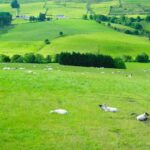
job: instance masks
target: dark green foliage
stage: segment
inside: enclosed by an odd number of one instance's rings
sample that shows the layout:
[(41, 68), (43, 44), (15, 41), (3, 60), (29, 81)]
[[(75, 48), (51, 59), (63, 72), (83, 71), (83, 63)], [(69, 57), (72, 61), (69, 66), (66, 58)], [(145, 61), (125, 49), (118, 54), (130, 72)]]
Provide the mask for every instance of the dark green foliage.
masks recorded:
[(124, 62), (132, 62), (133, 60), (132, 56), (126, 55), (125, 54), (122, 58)]
[(124, 33), (128, 34), (132, 34), (132, 31), (130, 30), (125, 30)]
[(0, 26), (6, 26), (11, 24), (12, 19), (12, 15), (8, 12), (0, 12)]
[(126, 69), (126, 66), (124, 61), (120, 58), (115, 58), (114, 61), (115, 68), (124, 69)]
[(145, 63), (149, 62), (149, 56), (145, 53), (143, 53), (141, 54), (136, 57), (136, 61), (139, 62), (147, 62)]
[(39, 16), (38, 20), (41, 21), (45, 21), (46, 17), (46, 14), (42, 13), (40, 13)]
[(20, 8), (20, 5), (17, 0), (12, 0), (11, 5), (11, 7), (16, 9)]
[(35, 63), (35, 55), (32, 53), (28, 53), (24, 55), (24, 62), (27, 63)]
[(34, 17), (35, 16), (30, 16), (29, 20), (30, 22), (34, 22), (38, 21), (38, 18)]
[(28, 53), (24, 55), (25, 56), (19, 55), (17, 54), (12, 56), (11, 59), (9, 58), (10, 57), (2, 54), (0, 56), (0, 63), (6, 62), (17, 63), (51, 63), (51, 56), (49, 55), (48, 54), (45, 58), (43, 55), (39, 54)]
[(145, 20), (148, 22), (150, 22), (150, 16), (146, 16)]
[(1, 54), (0, 57), (0, 63), (6, 62), (10, 62), (10, 60), (9, 56), (8, 56)]
[(89, 19), (88, 18), (87, 14), (85, 14), (81, 17), (85, 20)]
[(64, 34), (61, 30), (59, 33), (59, 36), (63, 36)]
[(34, 63), (45, 63), (45, 57), (44, 59), (43, 55), (39, 54), (35, 54), (35, 58)]
[(136, 24), (133, 24), (133, 27), (138, 30), (142, 30), (143, 28), (144, 27), (140, 24), (138, 23), (134, 23)]
[(49, 55), (47, 55), (45, 59), (45, 63), (51, 63), (51, 56)]
[(73, 52), (73, 53), (62, 52), (62, 53), (56, 55), (55, 61), (61, 64), (66, 65), (80, 66), (84, 66), (91, 67), (91, 66), (95, 67), (99, 67), (114, 68), (114, 61), (112, 57), (111, 56), (99, 55), (89, 54), (91, 53), (82, 54)]
[(45, 39), (44, 43), (47, 45), (51, 43), (50, 42), (49, 39)]
[(13, 55), (11, 58), (11, 62), (14, 63), (23, 63), (24, 58), (20, 55)]

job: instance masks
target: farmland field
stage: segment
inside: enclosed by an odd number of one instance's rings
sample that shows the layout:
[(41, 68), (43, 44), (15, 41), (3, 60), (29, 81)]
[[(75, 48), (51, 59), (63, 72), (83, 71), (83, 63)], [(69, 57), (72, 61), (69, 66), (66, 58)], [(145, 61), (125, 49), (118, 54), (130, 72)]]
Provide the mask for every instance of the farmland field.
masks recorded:
[[(20, 24), (8, 29), (6, 27), (6, 31), (0, 35), (0, 52), (2, 53), (11, 55), (16, 54), (23, 54), (29, 52), (34, 52), (44, 54), (49, 54), (53, 55), (62, 51), (73, 51), (90, 52), (97, 53), (110, 54), (113, 56), (121, 56), (125, 54), (129, 54), (135, 56), (140, 53), (145, 52), (150, 53), (150, 43), (147, 39), (143, 37), (139, 37), (131, 35), (127, 35), (123, 33), (120, 33), (111, 29), (107, 27), (102, 24), (95, 23), (94, 21), (89, 21), (69, 19), (70, 20), (58, 20), (52, 22), (36, 23), (30, 23)], [(44, 45), (44, 40), (47, 39), (51, 40), (51, 45)], [(60, 30), (64, 33), (64, 37), (60, 37), (59, 34)], [(114, 35), (114, 38), (111, 37)]]
[[(79, 149), (83, 150), (90, 149), (94, 150), (97, 149), (124, 149), (149, 150), (149, 138), (150, 122), (144, 123), (136, 121), (135, 115), (130, 115), (133, 113), (138, 114), (150, 110), (149, 100), (150, 86), (149, 82), (150, 74), (150, 68), (148, 64), (129, 63), (127, 70), (89, 68), (62, 66), (56, 64), (44, 65), (18, 64), (0, 64), (0, 107), (1, 111), (0, 116), (1, 123), (0, 124), (0, 141), (1, 149), (7, 150), (28, 149)], [(104, 112), (99, 109), (98, 105), (104, 103), (118, 107), (119, 112), (114, 114)], [(49, 113), (50, 110), (56, 109), (57, 108), (66, 108), (69, 112), (66, 116), (61, 116)], [(4, 67), (16, 67), (19, 69), (13, 70), (3, 70)], [(133, 73), (133, 78), (127, 78), (126, 75), (132, 73)], [(34, 74), (28, 74), (27, 70), (32, 70)], [(51, 67), (53, 70), (49, 71), (45, 68)], [(25, 70), (19, 70), (20, 66)]]
[[(45, 0), (19, 0), (20, 6), (20, 15), (16, 17), (17, 11), (10, 6), (10, 0), (0, 0), (0, 12), (8, 12), (12, 14), (13, 19), (11, 25), (4, 25), (2, 20), (4, 16), (0, 17), (0, 150), (98, 150), (150, 150), (150, 119), (144, 122), (137, 121), (136, 116), (146, 112), (150, 113), (150, 59), (145, 63), (138, 63), (137, 55), (145, 56), (150, 55), (150, 22), (144, 18), (150, 14), (150, 0), (95, 0), (91, 5), (83, 0), (68, 0), (65, 5), (65, 0), (59, 1), (48, 0), (45, 6)], [(116, 59), (121, 65), (125, 63), (127, 69), (107, 69), (103, 67), (98, 68), (94, 67), (66, 66), (61, 65), (55, 62), (54, 57), (62, 52), (78, 52), (78, 55), (88, 53), (89, 61), (94, 61), (96, 65), (98, 60), (104, 58), (96, 55), (99, 54), (109, 55), (105, 58), (111, 59), (112, 66), (116, 66)], [(110, 106), (118, 108), (118, 112), (114, 113), (101, 111), (99, 104), (106, 104)], [(59, 108), (66, 109), (69, 113), (65, 115), (53, 114), (49, 112)], [(43, 64), (47, 62), (43, 57), (48, 55), (51, 57), (51, 63)], [(27, 18), (31, 16), (36, 18), (36, 21), (23, 19), (24, 15)], [(47, 18), (41, 21), (39, 15), (42, 12)], [(22, 58), (22, 63), (12, 63), (12, 57), (16, 61)], [(130, 59), (131, 62), (124, 62), (123, 56)], [(29, 59), (30, 63), (26, 63), (25, 59)], [(36, 54), (25, 55), (27, 52)], [(75, 57), (73, 64), (77, 62)], [(70, 59), (67, 57), (66, 63)], [(17, 60), (18, 54), (21, 55)], [(102, 18), (105, 20), (96, 20)], [(76, 59), (80, 61), (81, 57)], [(90, 12), (86, 13), (89, 8)], [(126, 15), (127, 17), (121, 16)]]

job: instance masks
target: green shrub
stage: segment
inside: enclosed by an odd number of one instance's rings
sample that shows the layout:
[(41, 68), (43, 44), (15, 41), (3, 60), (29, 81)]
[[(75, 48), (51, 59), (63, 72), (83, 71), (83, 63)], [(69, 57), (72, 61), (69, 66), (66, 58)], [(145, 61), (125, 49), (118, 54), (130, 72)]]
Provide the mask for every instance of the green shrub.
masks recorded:
[(124, 62), (132, 62), (133, 60), (132, 56), (126, 55), (125, 54), (122, 58)]
[(126, 69), (126, 66), (124, 61), (120, 58), (115, 58), (114, 61), (115, 68), (124, 69)]
[(85, 20), (89, 19), (88, 18), (87, 14), (85, 14), (81, 17)]
[(49, 55), (47, 55), (45, 59), (46, 64), (47, 63), (51, 63), (51, 56)]
[(35, 55), (32, 53), (28, 53), (24, 55), (24, 62), (27, 63), (35, 63)]
[(59, 33), (59, 36), (63, 36), (64, 34), (61, 30)]
[(11, 58), (11, 62), (14, 63), (23, 63), (23, 59), (24, 60), (22, 56), (20, 55), (13, 55)]
[(47, 45), (51, 43), (50, 42), (49, 39), (45, 39), (44, 43)]
[(143, 53), (141, 54), (136, 57), (136, 61), (139, 62), (147, 62), (145, 63), (149, 62), (149, 56), (145, 53)]
[(0, 57), (0, 63), (6, 62), (10, 62), (10, 60), (9, 56), (8, 56), (1, 54)]
[(35, 57), (35, 61), (33, 62), (38, 63), (45, 63), (45, 59), (44, 59), (43, 55), (39, 54), (36, 54)]

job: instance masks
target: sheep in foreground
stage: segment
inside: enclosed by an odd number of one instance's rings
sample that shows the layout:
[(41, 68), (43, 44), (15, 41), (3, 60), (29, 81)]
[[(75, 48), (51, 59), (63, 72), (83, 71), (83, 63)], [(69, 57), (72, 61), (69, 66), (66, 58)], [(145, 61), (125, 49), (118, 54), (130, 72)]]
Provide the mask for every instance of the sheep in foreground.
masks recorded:
[(149, 115), (146, 111), (145, 113), (138, 116), (135, 118), (139, 121), (146, 121), (148, 118)]
[(100, 108), (106, 112), (118, 112), (118, 109), (113, 107), (110, 107), (105, 104), (101, 104), (103, 105), (99, 105)]
[(51, 111), (50, 112), (50, 113), (54, 113), (64, 115), (64, 114), (68, 114), (68, 111), (64, 109), (56, 109)]

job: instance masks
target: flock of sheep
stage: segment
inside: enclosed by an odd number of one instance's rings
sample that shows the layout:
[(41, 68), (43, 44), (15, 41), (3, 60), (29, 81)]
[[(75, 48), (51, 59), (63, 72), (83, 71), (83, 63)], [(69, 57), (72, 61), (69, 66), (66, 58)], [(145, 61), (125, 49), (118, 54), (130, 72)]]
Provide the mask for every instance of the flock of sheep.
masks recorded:
[[(114, 112), (112, 113), (118, 112), (118, 109), (113, 107), (108, 106), (105, 104), (101, 104), (103, 105), (99, 105), (99, 106), (103, 111), (108, 112)], [(147, 121), (148, 119), (149, 114), (146, 112), (144, 113), (139, 115), (135, 118), (139, 121)], [(68, 114), (68, 111), (64, 109), (54, 109), (56, 110), (51, 110), (50, 113), (54, 113), (62, 115)]]
[[(103, 104), (101, 105), (98, 106), (104, 111), (107, 112), (118, 112), (118, 109), (113, 107), (110, 107), (105, 104)], [(136, 116), (136, 119), (139, 121), (144, 121), (148, 120), (148, 118), (149, 114), (146, 112), (140, 115)], [(50, 111), (50, 113), (54, 113), (63, 115), (68, 114), (68, 111), (64, 109), (57, 109)], [(16, 68), (4, 67), (3, 70), (13, 70), (20, 69), (18, 70), (23, 70), (26, 68), (20, 67), (21, 68)], [(31, 70), (27, 70), (26, 73), (30, 74), (34, 74), (35, 73)], [(43, 70), (51, 71), (52, 69), (52, 68), (48, 66), (49, 67)], [(132, 76), (132, 74), (126, 74), (126, 77), (131, 78)], [(106, 72), (101, 72), (101, 74), (103, 74)], [(146, 70), (143, 71), (145, 72), (148, 70), (144, 71)], [(101, 68), (99, 69), (104, 69), (102, 68)], [(117, 72), (120, 73), (120, 72), (121, 71)], [(114, 72), (111, 73), (114, 74)]]

